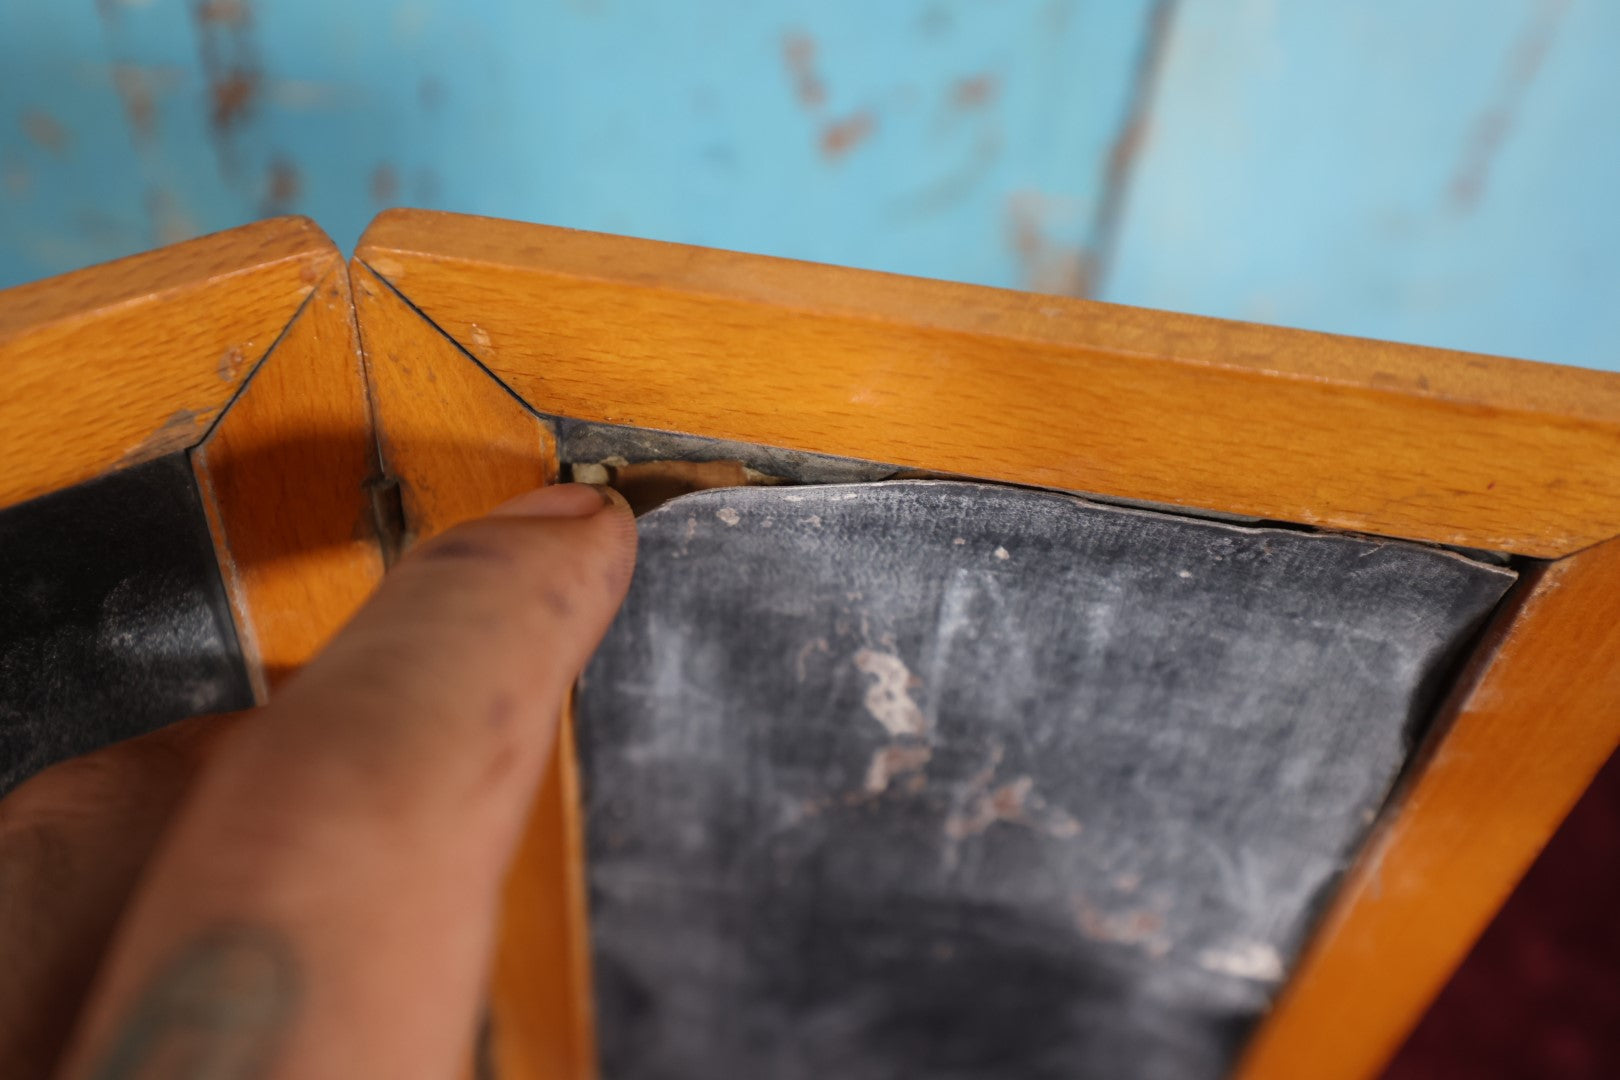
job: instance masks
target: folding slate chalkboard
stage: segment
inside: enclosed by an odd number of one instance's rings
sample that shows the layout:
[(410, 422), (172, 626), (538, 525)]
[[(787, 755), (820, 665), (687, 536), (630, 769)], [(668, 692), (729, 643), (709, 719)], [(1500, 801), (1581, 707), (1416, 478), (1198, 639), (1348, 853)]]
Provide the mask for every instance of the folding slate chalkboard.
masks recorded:
[[(0, 295), (0, 538), (65, 507), (86, 544), (124, 544), (92, 511), (122, 486), (160, 481), (173, 496), (168, 570), (138, 556), (94, 591), (170, 580), (179, 602), (127, 638), (203, 626), (167, 702), (136, 726), (263, 697), (341, 623), (400, 550), (519, 491), (575, 473), (609, 478), (646, 501), (643, 564), (626, 611), (583, 681), (509, 883), (492, 994), (490, 1065), (500, 1077), (851, 1074), (1009, 1075), (1371, 1076), (1398, 1044), (1620, 736), (1620, 463), (1620, 381), (1609, 375), (446, 215), (394, 211), (373, 223), (349, 268), (308, 222), (277, 220)], [(94, 729), (102, 702), (68, 693), (48, 747), (25, 731), (26, 751), (57, 755), (121, 732)], [(58, 571), (14, 557), (0, 587), (39, 586)]]
[[(836, 458), (1250, 519), (1515, 555), (1519, 580), (1433, 713), (1422, 740), (1237, 1066), (1242, 1077), (1368, 1077), (1391, 1053), (1617, 740), (1620, 637), (1609, 614), (1620, 588), (1620, 382), (1603, 374), (446, 215), (394, 212), (375, 221), (356, 253), (353, 279), (387, 471), (399, 479), (406, 536), (430, 534), (578, 461), (600, 462), (602, 445), (574, 454), (579, 423), (681, 434)], [(508, 894), (506, 936), (495, 984), (495, 1057), (509, 1075), (588, 1074), (597, 1058), (584, 845), (599, 844), (584, 820), (570, 744), (542, 799)], [(647, 457), (703, 457), (678, 438)]]

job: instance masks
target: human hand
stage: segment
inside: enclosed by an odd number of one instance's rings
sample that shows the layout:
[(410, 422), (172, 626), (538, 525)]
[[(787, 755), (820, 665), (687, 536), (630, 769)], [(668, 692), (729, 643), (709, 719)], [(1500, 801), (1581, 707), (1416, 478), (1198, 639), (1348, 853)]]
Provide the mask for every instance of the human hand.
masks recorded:
[(453, 1078), (464, 1069), (478, 1022), (504, 875), (555, 737), (559, 705), (625, 596), (634, 562), (635, 525), (621, 498), (590, 486), (566, 485), (536, 491), (424, 543), (402, 560), (351, 623), (262, 710), (191, 720), (47, 769), (0, 801), (0, 1057), (8, 1077), (60, 1076), (69, 1080), (238, 1080), (301, 1077)]

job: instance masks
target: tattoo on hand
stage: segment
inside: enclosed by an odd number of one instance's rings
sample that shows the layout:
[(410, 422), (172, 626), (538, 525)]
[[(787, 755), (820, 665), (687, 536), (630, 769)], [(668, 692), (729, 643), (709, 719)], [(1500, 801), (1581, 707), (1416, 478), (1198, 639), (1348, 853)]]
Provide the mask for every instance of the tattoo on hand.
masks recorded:
[(110, 1048), (89, 1075), (95, 1080), (253, 1080), (266, 1074), (298, 1004), (299, 979), (292, 947), (282, 934), (264, 927), (227, 925), (187, 943), (141, 992), (111, 1042)]

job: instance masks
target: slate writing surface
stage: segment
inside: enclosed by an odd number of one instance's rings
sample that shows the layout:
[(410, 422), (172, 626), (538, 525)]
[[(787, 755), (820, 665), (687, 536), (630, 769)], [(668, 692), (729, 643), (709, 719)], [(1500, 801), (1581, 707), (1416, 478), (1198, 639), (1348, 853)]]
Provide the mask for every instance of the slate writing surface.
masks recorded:
[(1069, 496), (972, 483), (901, 481), (875, 484), (712, 490), (682, 497), (641, 518), (641, 557), (627, 604), (583, 678), (577, 700), (600, 1047), (605, 1080), (701, 1077), (1003, 1077), (1220, 1077), (1291, 966), (1313, 918), (1380, 806), (1449, 667), (1515, 578), (1512, 572), (1422, 545), (1212, 522), (1087, 503)]
[(193, 715), (248, 707), (253, 701), (200, 498), (185, 454), (174, 454), (0, 511), (0, 795), (49, 764)]

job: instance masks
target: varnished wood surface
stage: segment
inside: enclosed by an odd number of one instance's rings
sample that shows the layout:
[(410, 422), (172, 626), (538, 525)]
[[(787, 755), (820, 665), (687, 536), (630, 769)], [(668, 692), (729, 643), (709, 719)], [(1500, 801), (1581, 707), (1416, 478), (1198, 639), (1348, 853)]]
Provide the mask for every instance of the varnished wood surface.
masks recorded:
[(346, 267), (336, 260), (310, 298), (192, 459), (209, 516), (244, 655), (259, 698), (310, 658), (344, 624), (381, 579), (383, 566), (367, 488), (379, 471)]
[(197, 443), (323, 277), (342, 262), (334, 246), (312, 222), (302, 218), (279, 218), (0, 292), (0, 506), (17, 502)]
[[(361, 264), (354, 265), (353, 280), (384, 464), (399, 484), (407, 545), (482, 514), (512, 496), (557, 479), (556, 449), (549, 428)], [(506, 886), (491, 992), (493, 1057), (500, 1080), (588, 1080), (595, 1072), (579, 809), (571, 722), (565, 712), (556, 753), (549, 764)]]
[(1015, 482), (1548, 557), (1568, 554), (1620, 532), (1620, 378), (1596, 372), (886, 275), (536, 226), (417, 211), (391, 211), (371, 225), (356, 254), (526, 400), (543, 412), (813, 450)]
[(1360, 857), (1286, 991), (1251, 1045), (1241, 1080), (1354, 1080), (1375, 1075), (1392, 1055), (1620, 740), (1620, 541), (1611, 541), (1552, 564), (1502, 628), (1498, 642), (1477, 655), (1410, 786)]
[(555, 451), (550, 431), (529, 410), (400, 299), (393, 290), (363, 266), (353, 266), (353, 283), (384, 464), (391, 478), (398, 480), (408, 541), (424, 538), (484, 513), (506, 499), (555, 478)]

